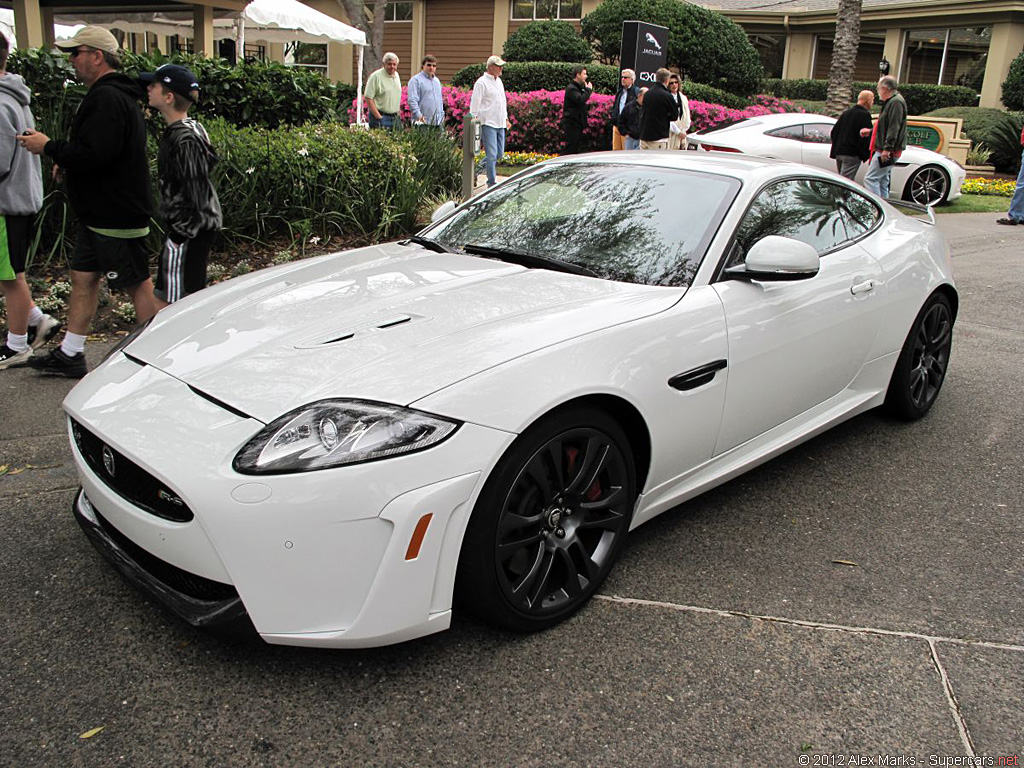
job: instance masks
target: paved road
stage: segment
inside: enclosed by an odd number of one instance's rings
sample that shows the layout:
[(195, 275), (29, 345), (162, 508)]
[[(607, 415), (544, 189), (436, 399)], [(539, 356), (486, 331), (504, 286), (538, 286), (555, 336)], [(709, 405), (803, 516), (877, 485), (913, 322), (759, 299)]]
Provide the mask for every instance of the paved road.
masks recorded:
[[(1020, 473), (1024, 454), (1024, 231), (996, 228), (989, 213), (939, 217), (951, 240), (962, 301), (950, 376), (930, 417), (911, 426), (866, 414), (636, 531), (623, 559), (595, 602), (571, 621), (539, 636), (509, 636), (460, 620), (450, 632), (400, 646), (360, 652), (325, 652), (234, 643), (191, 630), (139, 597), (92, 551), (68, 513), (75, 484), (58, 405), (70, 382), (34, 378), (28, 371), (3, 371), (0, 464), (33, 468), (0, 477), (3, 517), (0, 640), (0, 764), (16, 766), (225, 766), (229, 765), (530, 766), (801, 765), (827, 755), (905, 755), (929, 766), (929, 756), (1024, 755), (1024, 485)], [(79, 735), (102, 726), (89, 740)]]

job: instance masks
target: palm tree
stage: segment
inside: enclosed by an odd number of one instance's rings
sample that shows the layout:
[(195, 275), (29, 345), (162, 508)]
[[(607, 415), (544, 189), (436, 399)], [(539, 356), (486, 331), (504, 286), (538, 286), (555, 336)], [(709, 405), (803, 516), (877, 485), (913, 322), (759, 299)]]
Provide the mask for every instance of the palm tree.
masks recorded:
[(836, 117), (852, 103), (852, 83), (860, 36), (860, 24), (862, 0), (839, 0), (831, 64), (828, 79), (827, 98), (825, 112)]

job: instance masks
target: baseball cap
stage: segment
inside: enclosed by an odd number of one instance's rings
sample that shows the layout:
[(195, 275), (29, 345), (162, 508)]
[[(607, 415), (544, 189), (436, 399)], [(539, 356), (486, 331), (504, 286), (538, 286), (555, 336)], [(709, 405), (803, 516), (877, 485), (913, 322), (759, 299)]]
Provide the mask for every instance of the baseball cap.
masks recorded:
[(487, 59), (486, 66), (496, 65), (497, 66), (503, 66), (507, 63), (500, 56), (496, 55), (492, 55)]
[(115, 37), (107, 29), (97, 26), (85, 26), (76, 33), (71, 39), (55, 41), (55, 45), (62, 49), (74, 49), (82, 45), (112, 54), (117, 54), (119, 46)]
[(199, 90), (200, 87), (194, 74), (183, 66), (175, 64), (164, 64), (153, 73), (141, 73), (138, 78), (142, 83), (160, 82), (166, 89), (191, 100), (191, 91)]

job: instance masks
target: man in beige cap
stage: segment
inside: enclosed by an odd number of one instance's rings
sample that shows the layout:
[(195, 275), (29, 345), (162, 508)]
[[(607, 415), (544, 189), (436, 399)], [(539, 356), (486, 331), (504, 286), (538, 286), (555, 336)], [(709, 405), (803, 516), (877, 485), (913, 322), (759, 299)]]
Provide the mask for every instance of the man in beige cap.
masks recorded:
[(74, 118), (69, 140), (52, 139), (41, 133), (28, 131), (17, 139), (32, 154), (45, 154), (53, 160), (55, 177), (63, 174), (69, 199), (78, 219), (70, 265), (72, 289), (69, 303), (67, 332), (60, 346), (47, 356), (32, 356), (28, 365), (44, 373), (80, 378), (87, 372), (83, 347), (98, 305), (100, 281), (104, 275), (110, 288), (125, 288), (132, 297), (138, 322), (144, 322), (156, 313), (146, 242), (152, 210), (145, 124), (138, 100), (144, 94), (139, 84), (119, 71), (118, 43), (111, 33), (102, 27), (88, 26), (79, 30), (73, 38), (55, 43), (67, 52), (78, 77), (89, 89)]
[(504, 154), (506, 132), (511, 126), (507, 113), (507, 102), (504, 87), (500, 78), (506, 62), (500, 56), (492, 55), (487, 60), (485, 73), (475, 82), (471, 98), (470, 111), (471, 115), (481, 122), (481, 141), (485, 154), (484, 162), (488, 187), (493, 186), (496, 182), (496, 165)]

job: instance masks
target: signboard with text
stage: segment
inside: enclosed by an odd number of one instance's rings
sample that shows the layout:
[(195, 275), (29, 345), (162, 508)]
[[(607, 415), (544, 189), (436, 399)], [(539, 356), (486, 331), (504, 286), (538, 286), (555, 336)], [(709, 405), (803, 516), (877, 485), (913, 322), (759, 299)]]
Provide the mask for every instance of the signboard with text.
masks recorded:
[(623, 21), (622, 45), (620, 52), (620, 69), (633, 69), (636, 73), (636, 85), (640, 87), (650, 87), (655, 81), (655, 73), (658, 69), (666, 66), (669, 35), (668, 28), (639, 21)]

